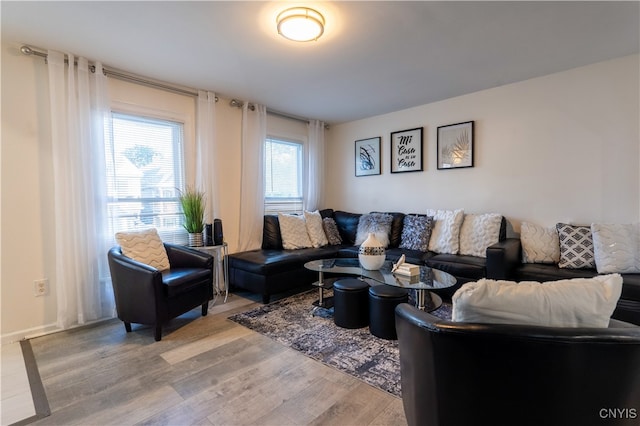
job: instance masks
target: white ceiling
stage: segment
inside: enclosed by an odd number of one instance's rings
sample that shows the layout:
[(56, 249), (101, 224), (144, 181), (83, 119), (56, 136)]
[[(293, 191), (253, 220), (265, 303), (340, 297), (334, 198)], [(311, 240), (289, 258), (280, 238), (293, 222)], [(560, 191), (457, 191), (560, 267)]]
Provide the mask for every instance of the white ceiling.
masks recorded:
[(278, 36), (275, 29), (275, 15), (293, 2), (158, 2), (152, 1), (132, 2), (19, 2), (1, 1), (2, 41), (30, 44), (39, 48), (60, 50), (100, 61), (107, 66), (188, 87), (213, 91), (221, 96), (261, 103), (273, 110), (334, 123), (349, 121), (398, 110), (639, 52), (640, 38), (640, 2), (393, 2), (296, 2), (313, 6), (324, 14), (327, 21), (325, 33), (317, 42), (295, 43)]

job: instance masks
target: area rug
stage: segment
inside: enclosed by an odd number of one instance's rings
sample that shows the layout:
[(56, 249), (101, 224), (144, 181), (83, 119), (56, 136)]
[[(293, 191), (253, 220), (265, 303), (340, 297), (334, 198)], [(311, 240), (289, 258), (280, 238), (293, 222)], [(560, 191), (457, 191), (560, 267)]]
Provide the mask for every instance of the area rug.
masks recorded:
[[(370, 334), (368, 327), (357, 329), (345, 329), (336, 326), (333, 321), (333, 309), (313, 308), (312, 303), (318, 296), (317, 291), (313, 290), (256, 308), (250, 311), (233, 315), (229, 319), (250, 329), (267, 336), (312, 358), (360, 379), (371, 385), (401, 398), (399, 353), (397, 341), (381, 339)], [(444, 304), (431, 314), (444, 319), (451, 319), (451, 305)]]

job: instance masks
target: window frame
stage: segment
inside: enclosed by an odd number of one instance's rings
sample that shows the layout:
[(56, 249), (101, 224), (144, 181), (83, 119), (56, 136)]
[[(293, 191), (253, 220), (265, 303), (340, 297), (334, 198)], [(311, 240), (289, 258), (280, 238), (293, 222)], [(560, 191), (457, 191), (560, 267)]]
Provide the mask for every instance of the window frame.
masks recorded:
[[(306, 142), (298, 139), (294, 137), (290, 137), (272, 134), (268, 134), (265, 139), (265, 155), (263, 159), (264, 163), (264, 206), (265, 214), (290, 213), (295, 213), (302, 214), (304, 205), (305, 174), (307, 149)], [(300, 149), (299, 153), (298, 172), (298, 184), (300, 195), (299, 197), (271, 197), (267, 196), (266, 186), (267, 184), (266, 145), (269, 141), (286, 144), (297, 145)]]
[[(187, 137), (188, 127), (188, 122), (175, 114), (128, 104), (123, 108), (113, 104), (109, 112), (109, 130), (105, 129), (105, 139), (113, 136), (113, 119), (119, 116), (123, 118), (130, 117), (144, 122), (144, 120), (172, 123), (181, 127), (182, 137), (180, 142), (173, 134), (172, 140), (174, 158), (173, 163), (173, 171), (176, 177), (177, 189), (181, 192), (187, 185), (188, 166), (187, 161), (188, 141)], [(155, 197), (141, 196), (137, 198), (115, 198), (107, 192), (107, 202), (109, 206), (119, 202), (136, 202), (141, 204), (155, 202), (179, 203), (179, 193), (171, 197)], [(187, 234), (181, 223), (174, 228), (166, 228), (158, 227), (158, 231), (165, 242), (183, 245), (187, 243)], [(108, 212), (109, 227), (113, 226), (115, 218)], [(143, 226), (125, 229), (129, 231), (144, 228)], [(105, 145), (112, 144), (112, 141), (105, 140)], [(118, 232), (123, 230), (113, 228), (112, 232)], [(107, 180), (111, 179), (107, 172)], [(181, 167), (177, 162), (182, 162)], [(183, 216), (180, 221), (184, 220)]]

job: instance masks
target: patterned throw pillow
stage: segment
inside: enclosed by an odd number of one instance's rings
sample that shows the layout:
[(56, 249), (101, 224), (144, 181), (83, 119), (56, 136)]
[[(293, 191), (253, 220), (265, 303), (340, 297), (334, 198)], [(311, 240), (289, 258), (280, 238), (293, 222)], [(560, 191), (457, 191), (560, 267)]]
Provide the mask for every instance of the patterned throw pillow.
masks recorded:
[(338, 245), (342, 244), (342, 239), (335, 221), (333, 218), (323, 218), (323, 227), (327, 238), (330, 245)]
[(125, 232), (119, 232), (115, 234), (116, 241), (121, 248), (123, 255), (137, 261), (153, 267), (161, 271), (169, 269), (170, 265), (166, 251), (162, 241), (155, 228), (145, 229), (145, 230)]
[(598, 273), (640, 273), (640, 223), (634, 224), (592, 224), (591, 228), (594, 247), (595, 262)]
[(479, 257), (486, 258), (486, 251), (488, 247), (498, 242), (499, 240), (500, 229), (502, 220), (502, 215), (493, 213), (487, 214), (466, 214), (460, 229), (460, 246), (459, 253), (463, 255), (469, 255)]
[(547, 228), (526, 222), (522, 222), (521, 227), (521, 232), (520, 236), (522, 247), (522, 257), (523, 263), (545, 263), (554, 264), (559, 262), (560, 256), (560, 246), (557, 229), (553, 228)]
[(462, 209), (454, 210), (438, 210), (428, 209), (426, 215), (434, 217), (434, 223), (429, 244), (429, 250), (437, 253), (448, 254), (458, 254), (459, 248), (459, 240), (460, 230), (464, 217), (464, 212)]
[(307, 231), (306, 224), (304, 216), (278, 213), (278, 217), (282, 239), (283, 249), (295, 249), (308, 248), (313, 247)]
[(402, 230), (400, 248), (412, 250), (418, 250), (422, 252), (427, 252), (433, 224), (433, 217), (429, 216), (413, 215), (406, 215), (403, 220), (403, 228)]
[(369, 233), (373, 233), (378, 241), (386, 248), (389, 244), (389, 234), (391, 227), (393, 216), (389, 214), (381, 213), (371, 213), (369, 214), (365, 214), (360, 217), (357, 230), (355, 245), (361, 245), (366, 239)]
[(314, 211), (315, 212), (304, 211), (304, 216), (306, 224), (307, 231), (313, 246), (316, 248), (326, 246), (328, 242), (323, 226), (323, 221), (321, 216), (318, 210)]
[(558, 233), (560, 245), (560, 256), (559, 267), (571, 269), (595, 268), (594, 250), (591, 230), (590, 226), (577, 226), (559, 223), (556, 226)]

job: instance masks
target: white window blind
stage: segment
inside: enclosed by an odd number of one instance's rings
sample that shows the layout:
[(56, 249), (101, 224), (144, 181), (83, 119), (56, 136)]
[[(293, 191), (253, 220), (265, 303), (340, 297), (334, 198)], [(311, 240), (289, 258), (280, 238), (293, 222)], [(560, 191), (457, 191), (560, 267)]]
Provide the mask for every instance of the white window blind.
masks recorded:
[(267, 138), (265, 142), (265, 160), (264, 164), (265, 176), (265, 214), (288, 213), (302, 213), (303, 201), (302, 179), (303, 173), (303, 143), (272, 138)]
[(187, 244), (187, 232), (182, 226), (184, 219), (178, 199), (180, 191), (184, 188), (183, 133), (183, 124), (178, 122), (113, 112), (111, 125), (106, 134), (106, 166), (109, 206), (109, 221), (112, 234), (116, 232), (153, 227), (157, 228), (162, 240), (169, 243)]

